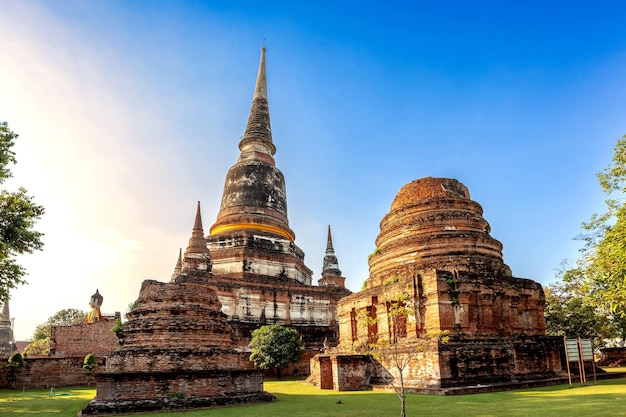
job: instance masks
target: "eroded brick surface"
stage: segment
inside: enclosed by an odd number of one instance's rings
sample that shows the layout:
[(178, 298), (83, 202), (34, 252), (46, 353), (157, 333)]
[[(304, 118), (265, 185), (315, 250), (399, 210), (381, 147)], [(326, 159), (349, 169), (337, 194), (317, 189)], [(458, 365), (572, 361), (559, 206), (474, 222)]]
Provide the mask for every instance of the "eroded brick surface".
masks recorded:
[[(325, 360), (323, 355), (313, 358), (311, 381), (319, 385), (328, 386), (328, 375), (332, 371), (333, 389), (354, 389), (356, 379), (384, 382), (384, 375), (397, 379), (400, 372), (393, 366), (393, 357), (382, 355), (376, 363), (386, 370), (376, 370), (368, 356), (355, 356), (348, 366), (347, 359), (356, 347), (367, 345), (368, 340), (394, 340), (400, 354), (411, 358), (402, 372), (406, 385), (414, 387), (454, 387), (482, 383), (509, 382), (551, 378), (562, 373), (560, 359), (561, 339), (545, 336), (544, 294), (540, 284), (532, 280), (513, 277), (509, 268), (502, 260), (502, 244), (490, 236), (490, 226), (482, 216), (482, 207), (470, 199), (469, 189), (456, 180), (428, 177), (405, 185), (393, 201), (390, 212), (381, 220), (381, 230), (376, 240), (377, 249), (369, 259), (370, 274), (364, 290), (339, 300), (337, 312), (339, 322), (340, 342)], [(401, 329), (393, 325), (392, 306), (400, 300), (410, 310)], [(337, 365), (329, 368), (329, 362)]]
[(97, 357), (104, 357), (114, 350), (117, 344), (117, 336), (112, 330), (115, 325), (115, 320), (120, 318), (119, 313), (115, 316), (106, 316), (100, 321), (90, 324), (84, 323), (68, 326), (54, 326), (51, 328), (50, 351), (50, 356), (75, 357), (80, 357), (84, 358), (87, 354), (92, 353)]
[(261, 371), (253, 369), (236, 348), (232, 335), (232, 329), (221, 310), (217, 295), (206, 283), (200, 275), (189, 274), (181, 282), (167, 283), (148, 280), (143, 283), (135, 309), (127, 314), (128, 321), (123, 324), (118, 334), (121, 347), (108, 356), (105, 371), (96, 375), (97, 395), (83, 411), (84, 415), (118, 413), (228, 405), (250, 402), (270, 401), (274, 398), (263, 391), (263, 379)]

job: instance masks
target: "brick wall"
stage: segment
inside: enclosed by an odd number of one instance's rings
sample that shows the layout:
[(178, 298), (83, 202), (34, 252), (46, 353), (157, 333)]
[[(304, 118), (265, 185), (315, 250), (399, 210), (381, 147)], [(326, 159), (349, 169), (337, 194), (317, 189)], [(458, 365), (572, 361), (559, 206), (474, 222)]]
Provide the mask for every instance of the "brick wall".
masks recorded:
[(602, 356), (601, 364), (605, 366), (624, 366), (626, 363), (626, 347), (614, 347), (612, 348), (605, 348), (601, 350)]
[[(83, 357), (91, 352), (98, 357), (107, 355), (116, 348), (117, 340), (117, 335), (110, 330), (115, 326), (115, 317), (91, 324), (84, 323), (70, 326), (55, 326), (51, 328), (50, 351), (50, 356), (77, 357)], [(119, 313), (116, 313), (116, 317), (119, 318)]]
[[(25, 366), (18, 376), (17, 388), (55, 388), (69, 386), (83, 386), (88, 385), (88, 380), (82, 368), (83, 364), (84, 356), (80, 357), (27, 357), (25, 360)], [(8, 381), (7, 367), (1, 365), (6, 363), (7, 358), (0, 358), (3, 362), (0, 365), (0, 389), (6, 389), (10, 388)], [(104, 369), (104, 357), (97, 357), (98, 361), (98, 365), (95, 371), (97, 372)]]
[(553, 378), (562, 375), (562, 370), (560, 355), (562, 348), (562, 338), (546, 336), (520, 336), (500, 339), (471, 337), (465, 338), (451, 338), (450, 342), (440, 344), (439, 348), (441, 373), (441, 387), (447, 387), (504, 382), (511, 382)]

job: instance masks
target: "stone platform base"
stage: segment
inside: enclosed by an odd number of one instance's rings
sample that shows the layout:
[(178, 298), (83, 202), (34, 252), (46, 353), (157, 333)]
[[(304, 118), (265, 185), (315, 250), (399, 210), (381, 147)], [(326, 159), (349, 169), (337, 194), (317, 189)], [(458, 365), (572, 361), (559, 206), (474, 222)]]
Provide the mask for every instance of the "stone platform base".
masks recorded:
[(274, 401), (276, 397), (262, 390), (263, 374), (257, 370), (246, 371), (208, 370), (204, 371), (107, 373), (96, 374), (97, 396), (82, 411), (80, 415), (110, 415), (147, 412), (179, 410), (231, 406)]
[(150, 400), (128, 400), (102, 401), (94, 400), (87, 405), (78, 416), (99, 415), (114, 415), (145, 412), (150, 412), (182, 410), (208, 408), (249, 404), (275, 401), (275, 397), (267, 392), (252, 394), (232, 394), (215, 397), (175, 398), (170, 399), (166, 398)]

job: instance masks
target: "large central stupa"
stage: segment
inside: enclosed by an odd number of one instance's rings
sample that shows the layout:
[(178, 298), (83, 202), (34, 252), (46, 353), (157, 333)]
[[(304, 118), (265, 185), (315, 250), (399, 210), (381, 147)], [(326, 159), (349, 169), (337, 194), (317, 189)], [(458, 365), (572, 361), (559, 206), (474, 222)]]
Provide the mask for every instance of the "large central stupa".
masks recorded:
[[(206, 282), (215, 290), (232, 329), (235, 343), (243, 347), (248, 345), (251, 331), (264, 324), (280, 324), (296, 328), (302, 337), (306, 348), (306, 355), (297, 366), (286, 371), (301, 374), (309, 373), (308, 359), (326, 345), (335, 346), (338, 336), (336, 306), (339, 299), (349, 293), (337, 265), (329, 230), (329, 243), (335, 266), (331, 272), (325, 265), (317, 285), (312, 285), (312, 271), (304, 263), (305, 254), (296, 244), (296, 235), (289, 225), (285, 179), (275, 162), (276, 147), (273, 142), (268, 101), (266, 69), (266, 49), (262, 48), (250, 112), (243, 136), (239, 143), (240, 154), (235, 164), (231, 166), (226, 175), (219, 213), (207, 236), (203, 232), (199, 205), (197, 211), (191, 240), (185, 254), (185, 259), (194, 259), (206, 272)], [(174, 273), (173, 280), (180, 274), (185, 274), (186, 265), (181, 264)]]

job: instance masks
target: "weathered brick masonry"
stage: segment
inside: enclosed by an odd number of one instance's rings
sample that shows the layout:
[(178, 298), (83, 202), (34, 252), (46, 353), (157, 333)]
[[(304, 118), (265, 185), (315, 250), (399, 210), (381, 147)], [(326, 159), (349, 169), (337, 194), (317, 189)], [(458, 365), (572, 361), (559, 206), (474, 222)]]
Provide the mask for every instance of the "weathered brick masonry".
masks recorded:
[[(106, 358), (116, 347), (118, 338), (112, 330), (115, 324), (115, 320), (121, 316), (117, 313), (113, 316), (105, 316), (103, 320), (92, 324), (83, 323), (70, 326), (55, 326), (51, 327), (50, 352), (48, 356), (25, 356), (25, 368), (19, 374), (19, 386), (26, 388), (57, 388), (61, 387), (85, 385), (89, 382), (82, 367), (85, 356), (90, 353), (94, 354), (98, 362), (96, 371), (103, 370)], [(0, 388), (9, 388), (7, 378), (2, 374), (6, 372), (6, 366), (0, 366)]]
[(83, 323), (70, 326), (54, 326), (51, 328), (50, 347), (50, 356), (56, 356), (71, 357), (75, 356), (84, 358), (87, 354), (92, 353), (97, 357), (104, 357), (114, 350), (117, 344), (117, 336), (113, 331), (116, 321), (122, 317), (117, 312), (115, 316), (104, 316), (102, 320), (91, 324)]
[[(57, 356), (53, 357), (27, 357), (25, 360), (25, 366), (19, 374), (16, 387), (19, 389), (23, 388), (27, 389), (36, 388), (55, 388), (73, 386), (85, 386), (93, 383), (87, 376), (82, 368), (84, 357), (68, 357)], [(7, 366), (0, 366), (0, 389), (7, 389), (11, 388), (8, 381)], [(105, 357), (98, 357), (98, 366), (96, 370), (104, 368)], [(2, 363), (6, 363), (5, 359)]]
[(208, 237), (204, 235), (199, 202), (191, 237), (184, 254), (180, 254), (170, 283), (144, 282), (135, 310), (128, 314), (128, 319), (119, 333), (121, 347), (108, 357), (106, 371), (97, 375), (98, 394), (82, 414), (91, 414), (231, 404), (243, 402), (272, 400), (270, 396), (262, 391), (262, 373), (254, 368), (248, 358), (251, 332), (262, 325), (276, 323), (296, 328), (303, 338), (306, 348), (305, 359), (288, 371), (308, 375), (309, 359), (326, 345), (336, 346), (338, 334), (336, 309), (338, 300), (351, 292), (345, 288), (332, 246), (330, 231), (323, 272), (318, 286), (312, 285), (312, 272), (304, 263), (304, 253), (295, 243), (295, 234), (288, 225), (285, 179), (275, 164), (267, 96), (265, 51), (263, 47), (249, 119), (244, 135), (239, 143), (240, 157), (227, 173), (219, 212)]
[(317, 285), (312, 285), (312, 272), (304, 262), (305, 253), (297, 246), (295, 232), (289, 227), (285, 179), (274, 160), (276, 149), (272, 138), (266, 80), (265, 53), (263, 48), (259, 66), (252, 104), (244, 135), (239, 144), (240, 156), (226, 173), (220, 209), (208, 236), (204, 235), (199, 204), (196, 214), (192, 236), (185, 252), (186, 261), (180, 260), (172, 277), (173, 281), (185, 268), (204, 272), (204, 280), (216, 293), (233, 331), (233, 341), (242, 348), (249, 344), (252, 330), (266, 324), (279, 324), (297, 329), (303, 339), (306, 351), (302, 361), (283, 373), (309, 374), (309, 359), (326, 345), (334, 346), (339, 342), (336, 310), (338, 299), (351, 293), (346, 287), (332, 245), (330, 229), (323, 271)]
[(81, 411), (85, 415), (108, 414), (227, 405), (251, 402), (270, 401), (274, 398), (263, 391), (263, 379), (261, 371), (250, 368), (249, 361), (243, 360), (232, 339), (232, 330), (221, 310), (216, 293), (206, 284), (203, 271), (188, 270), (184, 275), (180, 275), (174, 283), (165, 283), (148, 280), (143, 283), (135, 309), (127, 314), (128, 319), (118, 332), (121, 348), (109, 354), (104, 372), (96, 374), (97, 396)]
[[(341, 390), (352, 389), (378, 380), (372, 362), (363, 357), (360, 369), (352, 360), (349, 367), (339, 365), (349, 357), (354, 345), (364, 345), (369, 340), (395, 340), (401, 352), (411, 356), (410, 364), (403, 371), (404, 382), (410, 387), (452, 387), (489, 383), (549, 379), (562, 374), (560, 355), (562, 339), (545, 336), (544, 294), (540, 284), (531, 280), (513, 277), (509, 268), (502, 260), (502, 244), (490, 236), (490, 226), (482, 216), (482, 207), (470, 199), (469, 190), (457, 180), (428, 177), (405, 185), (395, 198), (390, 211), (381, 222), (381, 230), (376, 240), (376, 250), (369, 260), (370, 273), (365, 290), (345, 297), (338, 304), (340, 342), (338, 347), (313, 359), (311, 380), (319, 386)], [(412, 312), (400, 334), (393, 324), (390, 309), (400, 298)], [(379, 362), (394, 379), (399, 376), (386, 357)], [(357, 367), (362, 381), (355, 382), (358, 378)]]

